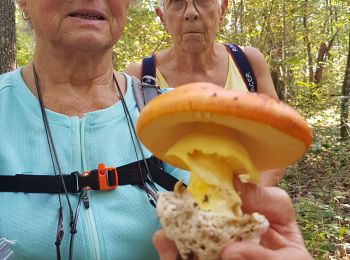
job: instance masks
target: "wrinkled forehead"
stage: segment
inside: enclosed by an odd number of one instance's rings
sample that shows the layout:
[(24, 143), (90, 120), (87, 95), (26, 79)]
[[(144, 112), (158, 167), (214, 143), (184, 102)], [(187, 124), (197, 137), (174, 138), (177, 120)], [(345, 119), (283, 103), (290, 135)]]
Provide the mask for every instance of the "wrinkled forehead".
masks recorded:
[[(161, 9), (163, 10), (163, 9), (170, 0), (158, 0), (158, 4)], [(220, 5), (222, 4), (224, 0), (216, 0), (219, 5)]]

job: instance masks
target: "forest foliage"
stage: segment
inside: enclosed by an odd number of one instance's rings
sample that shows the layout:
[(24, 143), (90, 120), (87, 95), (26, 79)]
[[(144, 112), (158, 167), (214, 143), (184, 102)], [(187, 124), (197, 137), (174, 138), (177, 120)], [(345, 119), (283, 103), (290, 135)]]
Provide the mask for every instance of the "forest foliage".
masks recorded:
[[(347, 55), (349, 51), (350, 11), (350, 2), (345, 0), (255, 0), (249, 1), (231, 0), (224, 21), (217, 36), (217, 41), (235, 43), (241, 45), (250, 45), (260, 49), (267, 59), (274, 82), (280, 98), (300, 111), (307, 119), (313, 129), (314, 139), (313, 145), (304, 158), (287, 169), (285, 179), (279, 184), (290, 193), (294, 201), (299, 223), (303, 233), (307, 247), (316, 259), (350, 259), (350, 141), (339, 139), (340, 107)], [(171, 38), (164, 30), (154, 11), (156, 3), (151, 1), (132, 3), (123, 35), (114, 49), (114, 64), (116, 69), (121, 70), (128, 64), (139, 61), (144, 57), (163, 49), (171, 44)], [(34, 47), (32, 34), (17, 13), (17, 65), (22, 66), (31, 59)]]

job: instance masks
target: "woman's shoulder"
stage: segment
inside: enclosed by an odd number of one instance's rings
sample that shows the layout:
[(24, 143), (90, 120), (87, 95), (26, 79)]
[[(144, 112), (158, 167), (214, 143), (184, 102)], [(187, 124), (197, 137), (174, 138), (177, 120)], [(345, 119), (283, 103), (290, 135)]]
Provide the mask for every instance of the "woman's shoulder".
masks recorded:
[(278, 98), (273, 82), (271, 76), (268, 64), (262, 52), (256, 48), (249, 46), (245, 46), (244, 45), (243, 50), (249, 61), (251, 65), (255, 75), (257, 82), (257, 89), (259, 93), (262, 93), (273, 97)]
[(141, 79), (142, 75), (142, 68), (143, 60), (146, 58), (152, 58), (156, 68), (160, 63), (167, 62), (165, 61), (169, 60), (167, 56), (166, 55), (168, 54), (172, 47), (166, 49), (150, 55), (142, 59), (141, 61), (129, 64), (124, 70), (124, 72), (130, 75), (134, 76), (139, 79)]
[(254, 47), (250, 46), (240, 46), (244, 53), (248, 58), (249, 59), (256, 60), (254, 59), (262, 60), (266, 61), (265, 60), (264, 56), (260, 50)]
[(124, 70), (125, 73), (129, 75), (134, 76), (139, 79), (141, 78), (141, 68), (142, 66), (140, 62), (138, 63), (133, 63), (127, 66)]
[(17, 85), (18, 83), (18, 81), (21, 76), (21, 70), (20, 68), (13, 71), (8, 72), (0, 75), (0, 92), (10, 87), (13, 87)]

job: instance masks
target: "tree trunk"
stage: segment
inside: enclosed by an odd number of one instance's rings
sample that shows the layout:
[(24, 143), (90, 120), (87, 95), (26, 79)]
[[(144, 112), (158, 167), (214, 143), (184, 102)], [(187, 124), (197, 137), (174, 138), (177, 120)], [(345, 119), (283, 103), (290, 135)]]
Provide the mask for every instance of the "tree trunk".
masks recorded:
[(321, 43), (318, 54), (317, 61), (317, 65), (314, 78), (314, 82), (315, 84), (319, 84), (321, 82), (323, 75), (323, 70), (325, 61), (329, 54), (329, 52), (332, 46), (339, 31), (339, 28), (336, 33), (332, 36), (331, 40), (327, 44), (324, 42)]
[(233, 17), (233, 21), (234, 31), (234, 35), (237, 35), (238, 31), (238, 13), (236, 4), (235, 0), (232, 1), (233, 11), (232, 13)]
[(320, 46), (317, 59), (317, 65), (315, 73), (314, 82), (315, 84), (319, 84), (321, 81), (323, 74), (323, 70), (324, 66), (325, 58), (327, 55), (328, 51), (328, 47), (325, 42), (321, 42)]
[(341, 108), (341, 112), (340, 119), (341, 120), (340, 125), (340, 134), (342, 139), (348, 139), (350, 136), (350, 128), (348, 124), (349, 106), (349, 102), (350, 82), (350, 27), (349, 30), (349, 48), (348, 53), (347, 62), (344, 79), (342, 90)]
[(15, 1), (11, 0), (1, 0), (0, 11), (0, 74), (10, 71), (16, 68), (16, 48), (15, 44), (16, 42), (15, 19)]
[[(281, 48), (282, 50), (282, 72), (283, 82), (286, 83), (287, 81), (288, 74), (287, 71), (288, 70), (286, 58), (286, 0), (283, 0), (282, 13), (282, 35), (281, 40), (282, 44)], [(288, 84), (284, 84), (283, 89), (283, 100), (285, 100), (286, 102), (288, 95)]]
[(285, 100), (285, 96), (284, 85), (285, 85), (283, 81), (279, 72), (277, 71), (279, 70), (271, 70), (271, 75), (274, 85), (275, 89), (279, 99), (281, 100)]
[(246, 12), (245, 11), (244, 1), (242, 0), (240, 3), (240, 25), (241, 41), (241, 45), (246, 45), (245, 36), (245, 26), (244, 21), (245, 23), (245, 17), (244, 17)]
[(309, 81), (309, 82), (313, 82), (314, 78), (313, 66), (312, 51), (311, 42), (309, 38), (308, 15), (308, 0), (305, 0), (304, 3), (304, 8), (303, 25), (305, 30), (304, 37), (304, 42), (306, 46), (307, 55), (308, 61)]

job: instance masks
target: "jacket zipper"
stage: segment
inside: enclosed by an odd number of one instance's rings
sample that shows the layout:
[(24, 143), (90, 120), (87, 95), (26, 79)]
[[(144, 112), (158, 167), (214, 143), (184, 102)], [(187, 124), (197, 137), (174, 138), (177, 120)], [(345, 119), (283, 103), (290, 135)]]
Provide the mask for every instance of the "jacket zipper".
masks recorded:
[[(88, 240), (92, 259), (101, 260), (101, 254), (99, 246), (99, 242), (98, 238), (96, 225), (92, 211), (91, 205), (89, 202), (89, 195), (91, 196), (87, 190), (86, 195), (83, 199), (84, 205), (84, 214), (86, 221), (88, 230), (87, 234), (89, 234), (89, 238)], [(79, 135), (78, 138), (79, 142), (77, 154), (78, 153), (77, 159), (78, 157), (80, 161), (79, 164), (83, 171), (88, 171), (86, 163), (85, 138), (85, 126), (86, 116), (82, 116), (84, 117), (78, 120), (78, 131)], [(85, 206), (89, 203), (88, 207)]]

